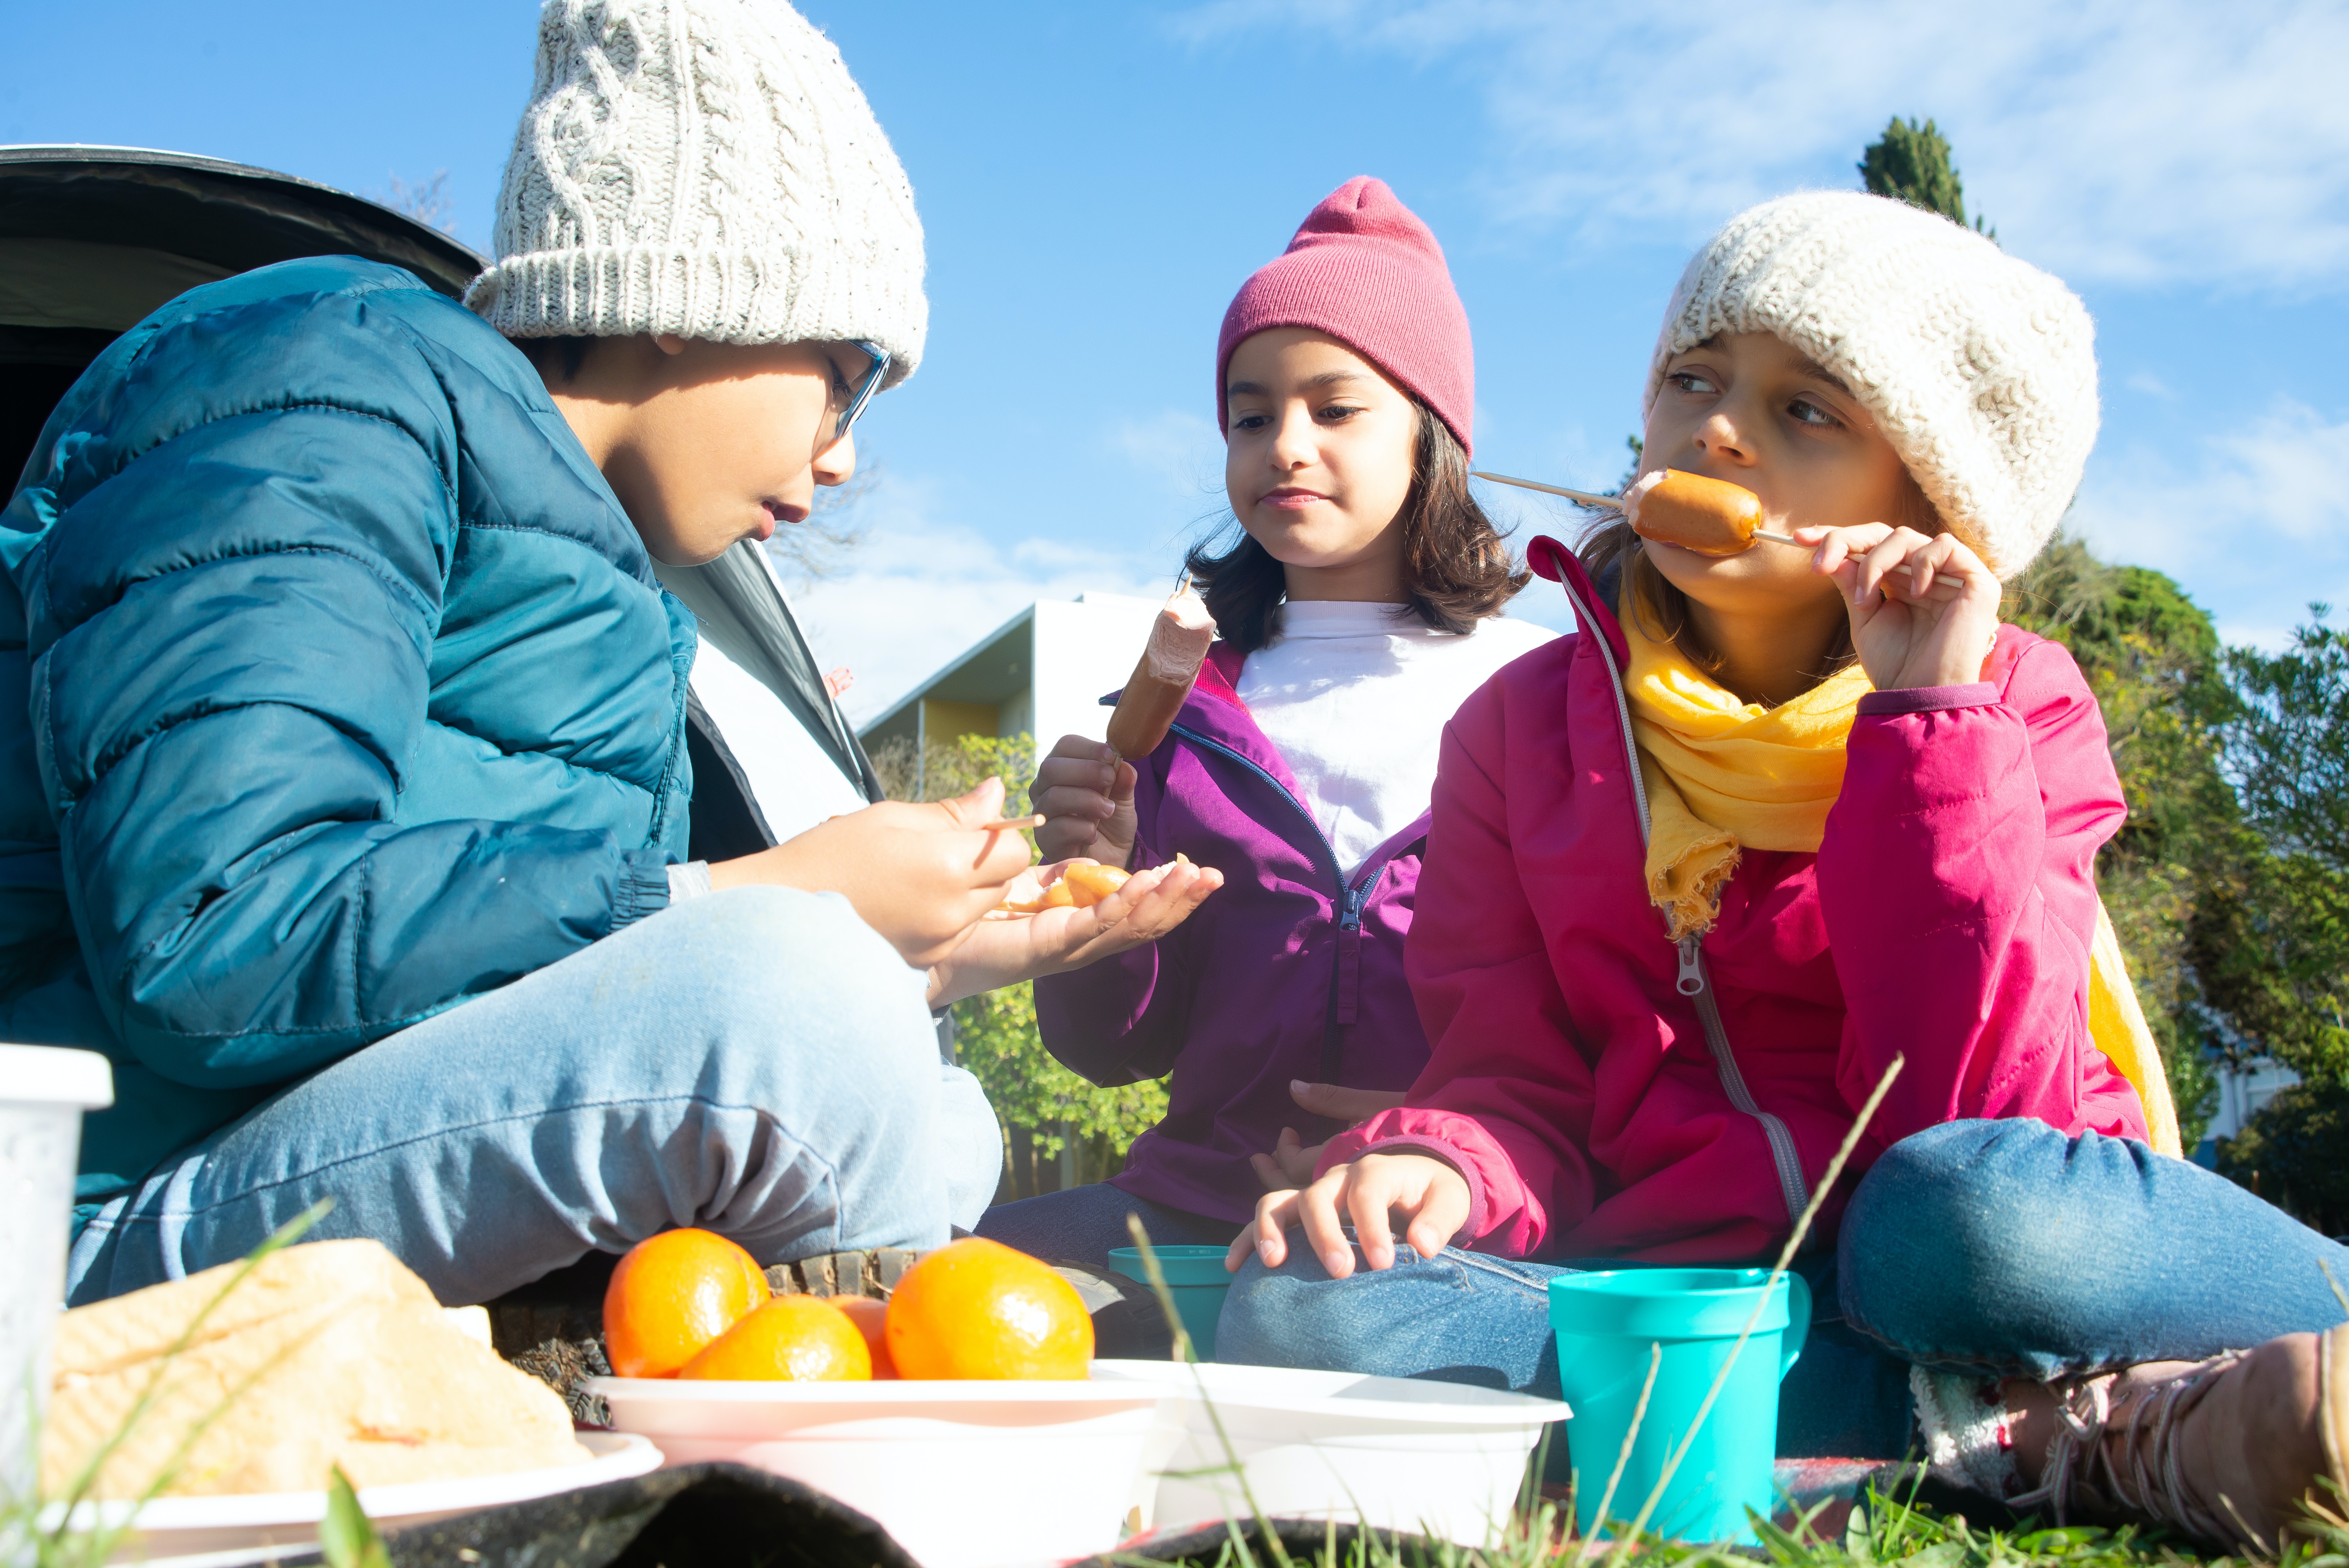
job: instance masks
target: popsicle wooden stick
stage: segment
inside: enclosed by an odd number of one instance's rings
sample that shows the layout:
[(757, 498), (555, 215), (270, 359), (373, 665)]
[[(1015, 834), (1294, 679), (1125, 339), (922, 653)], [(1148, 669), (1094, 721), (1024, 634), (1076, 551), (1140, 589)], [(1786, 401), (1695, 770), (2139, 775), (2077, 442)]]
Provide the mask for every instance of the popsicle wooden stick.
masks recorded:
[[(1621, 511), (1625, 509), (1621, 497), (1587, 492), (1486, 471), (1471, 470), (1472, 477), (1567, 498), (1586, 505)], [(1757, 528), (1753, 531), (1753, 538), (1800, 548), (1808, 548), (1786, 534)], [(1945, 573), (1936, 574), (1935, 583), (1940, 585), (1956, 588), (1964, 586), (1962, 580)]]

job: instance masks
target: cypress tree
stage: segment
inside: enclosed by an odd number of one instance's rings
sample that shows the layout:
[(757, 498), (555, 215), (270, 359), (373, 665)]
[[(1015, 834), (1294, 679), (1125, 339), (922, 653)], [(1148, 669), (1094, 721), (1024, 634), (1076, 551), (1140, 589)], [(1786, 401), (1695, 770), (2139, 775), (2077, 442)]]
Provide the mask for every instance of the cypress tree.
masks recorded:
[[(1953, 162), (1950, 145), (1930, 118), (1922, 123), (1893, 117), (1882, 136), (1866, 148), (1858, 170), (1868, 192), (1901, 200), (1963, 225), (1968, 222), (1961, 179)], [(1994, 241), (1996, 230), (1986, 227), (1977, 214), (1971, 226)]]

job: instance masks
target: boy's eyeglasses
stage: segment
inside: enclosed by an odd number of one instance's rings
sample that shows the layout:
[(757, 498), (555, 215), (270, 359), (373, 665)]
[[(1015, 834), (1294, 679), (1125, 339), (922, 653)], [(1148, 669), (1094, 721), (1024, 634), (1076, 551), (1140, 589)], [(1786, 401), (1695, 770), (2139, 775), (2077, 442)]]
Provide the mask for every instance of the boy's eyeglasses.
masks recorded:
[(892, 362), (892, 355), (878, 344), (864, 340), (855, 340), (853, 346), (867, 354), (872, 362), (866, 373), (848, 395), (846, 402), (839, 413), (827, 448), (843, 438), (878, 389)]

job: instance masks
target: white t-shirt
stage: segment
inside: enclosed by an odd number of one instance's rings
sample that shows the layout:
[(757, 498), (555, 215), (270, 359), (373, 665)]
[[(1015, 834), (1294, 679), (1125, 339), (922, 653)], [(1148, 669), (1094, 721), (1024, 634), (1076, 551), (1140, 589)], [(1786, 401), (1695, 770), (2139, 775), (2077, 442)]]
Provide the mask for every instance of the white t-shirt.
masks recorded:
[(1434, 631), (1389, 604), (1314, 601), (1286, 603), (1280, 637), (1246, 658), (1237, 685), (1238, 696), (1289, 767), (1308, 808), (1348, 874), (1427, 808), (1437, 768), (1442, 728), (1469, 695), (1502, 666), (1557, 635), (1547, 628), (1507, 617), (1488, 619), (1464, 635)]

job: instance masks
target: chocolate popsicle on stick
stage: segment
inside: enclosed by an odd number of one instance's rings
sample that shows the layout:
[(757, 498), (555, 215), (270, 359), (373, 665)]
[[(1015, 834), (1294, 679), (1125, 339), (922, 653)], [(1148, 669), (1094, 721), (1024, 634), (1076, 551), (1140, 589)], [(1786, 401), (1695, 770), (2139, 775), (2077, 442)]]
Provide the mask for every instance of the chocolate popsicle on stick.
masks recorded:
[(1202, 599), (1191, 589), (1187, 574), (1157, 616), (1143, 653), (1120, 696), (1107, 728), (1106, 740), (1121, 758), (1133, 761), (1147, 756), (1163, 741), (1193, 686), (1215, 634), (1216, 625)]

